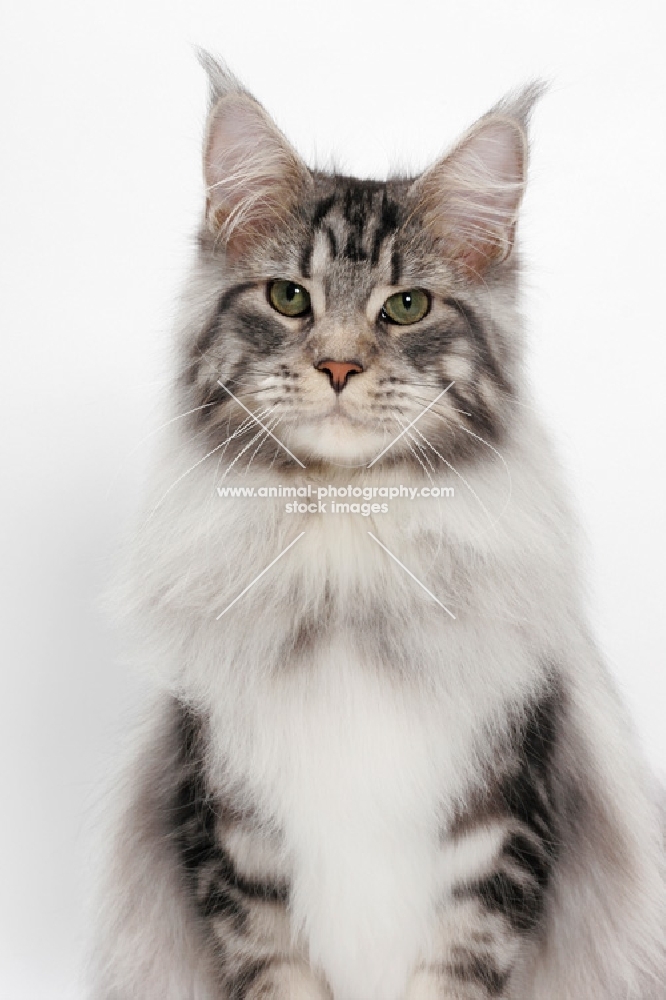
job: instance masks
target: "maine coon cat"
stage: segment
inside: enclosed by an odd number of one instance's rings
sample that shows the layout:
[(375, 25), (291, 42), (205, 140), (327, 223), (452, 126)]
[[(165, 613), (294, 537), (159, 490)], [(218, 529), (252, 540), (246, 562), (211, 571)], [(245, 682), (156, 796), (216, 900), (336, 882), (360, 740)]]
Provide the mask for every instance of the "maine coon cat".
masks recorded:
[[(554, 457), (523, 383), (516, 223), (526, 176), (528, 117), (539, 88), (505, 99), (485, 116), (440, 160), (418, 177), (370, 181), (309, 170), (257, 102), (226, 70), (205, 55), (212, 95), (204, 146), (205, 212), (179, 318), (171, 420), (142, 525), (135, 539), (125, 600), (141, 630), (145, 657), (164, 679), (127, 779), (102, 905), (92, 997), (99, 1000), (642, 1000), (666, 998), (664, 846), (655, 789), (587, 627), (576, 563), (576, 538)], [(333, 513), (324, 499), (288, 507), (276, 488), (368, 490), (375, 509)], [(448, 499), (381, 497), (398, 487), (455, 489)], [(222, 485), (275, 490), (272, 497), (223, 496)]]

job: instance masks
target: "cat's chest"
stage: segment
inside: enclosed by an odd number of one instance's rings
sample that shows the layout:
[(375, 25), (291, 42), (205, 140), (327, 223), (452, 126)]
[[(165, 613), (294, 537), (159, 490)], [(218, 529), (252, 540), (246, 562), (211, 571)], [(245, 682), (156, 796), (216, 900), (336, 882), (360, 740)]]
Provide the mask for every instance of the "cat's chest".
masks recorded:
[(441, 831), (448, 811), (469, 778), (462, 763), (470, 735), (421, 691), (409, 690), (357, 659), (354, 650), (340, 640), (312, 663), (310, 675), (289, 676), (254, 700), (250, 732), (242, 739), (232, 765), (233, 777), (282, 830), (291, 882), (291, 911), (294, 930), (302, 934), (313, 957), (342, 995), (394, 1000), (396, 985), (415, 961), (432, 923)]
[(441, 797), (443, 788), (457, 786), (460, 761), (472, 736), (451, 702), (438, 701), (417, 681), (410, 683), (380, 663), (369, 663), (350, 636), (328, 636), (294, 666), (285, 665), (282, 674), (240, 685), (235, 697), (220, 705), (216, 731), (230, 734), (230, 743), (222, 750), (235, 779), (250, 787), (261, 803), (287, 818), (303, 809), (303, 822), (334, 813), (341, 825), (369, 822), (378, 815), (414, 822), (419, 815), (434, 817), (433, 801)]

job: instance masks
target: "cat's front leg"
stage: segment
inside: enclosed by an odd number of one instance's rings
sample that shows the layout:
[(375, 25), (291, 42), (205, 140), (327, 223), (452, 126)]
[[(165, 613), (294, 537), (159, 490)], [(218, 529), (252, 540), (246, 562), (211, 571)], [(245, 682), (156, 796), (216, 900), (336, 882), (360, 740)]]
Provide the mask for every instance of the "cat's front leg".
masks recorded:
[(443, 835), (441, 848), (442, 896), (430, 959), (416, 970), (407, 1000), (483, 1000), (524, 996), (517, 982), (523, 976), (543, 931), (562, 842), (562, 817), (556, 803), (556, 750), (560, 726), (558, 698), (551, 694), (532, 707), (515, 731), (500, 774), (491, 779)]
[(449, 845), (449, 852), (467, 855), (456, 860), (459, 864), (479, 863), (479, 874), (467, 873), (456, 882), (439, 916), (433, 951), (428, 962), (422, 963), (415, 973), (407, 1000), (487, 1000), (491, 998), (515, 998), (515, 975), (529, 957), (544, 909), (546, 888), (552, 859), (549, 851), (534, 834), (498, 820), (496, 824), (465, 834), (466, 844), (459, 842)]
[(437, 947), (431, 961), (422, 964), (415, 972), (408, 991), (407, 1000), (488, 1000), (492, 998), (514, 998), (512, 983), (516, 964), (520, 957), (522, 943), (519, 937), (501, 925), (501, 921), (485, 919), (480, 907), (468, 906), (460, 913), (456, 907), (442, 917), (439, 928)]
[(176, 849), (183, 887), (194, 909), (211, 954), (224, 1000), (333, 1000), (326, 984), (308, 967), (304, 949), (293, 940), (289, 915), (290, 875), (279, 832), (262, 824), (248, 807), (240, 811), (212, 790), (205, 763), (208, 743), (205, 723), (187, 708), (180, 707), (177, 735), (180, 748), (175, 797), (169, 813), (170, 837)]

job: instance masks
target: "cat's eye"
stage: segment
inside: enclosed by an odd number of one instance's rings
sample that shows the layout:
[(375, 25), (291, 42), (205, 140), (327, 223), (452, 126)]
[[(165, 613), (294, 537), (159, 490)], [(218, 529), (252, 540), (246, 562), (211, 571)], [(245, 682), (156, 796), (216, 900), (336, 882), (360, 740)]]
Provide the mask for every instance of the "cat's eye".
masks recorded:
[(381, 318), (400, 325), (410, 325), (424, 318), (430, 310), (431, 301), (428, 293), (419, 289), (409, 289), (411, 290), (396, 293), (392, 295), (384, 302), (381, 312)]
[(278, 278), (270, 283), (268, 291), (269, 302), (276, 311), (288, 317), (301, 317), (310, 311), (311, 306), (309, 294), (305, 288), (292, 281)]

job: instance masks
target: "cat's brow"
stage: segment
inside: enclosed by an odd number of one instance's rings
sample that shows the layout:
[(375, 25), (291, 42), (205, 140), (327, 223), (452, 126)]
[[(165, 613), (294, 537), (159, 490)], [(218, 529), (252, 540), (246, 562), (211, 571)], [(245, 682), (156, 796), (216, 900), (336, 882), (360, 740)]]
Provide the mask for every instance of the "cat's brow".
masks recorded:
[[(300, 258), (301, 270), (305, 277), (309, 277), (313, 269), (313, 258), (318, 245), (317, 238), (321, 235), (321, 247), (329, 263), (340, 259), (357, 264), (366, 263), (375, 268), (380, 262), (384, 245), (397, 232), (400, 221), (400, 210), (398, 202), (392, 198), (386, 185), (379, 182), (351, 181), (347, 179), (336, 179), (337, 187), (333, 193), (319, 199), (313, 207), (311, 217), (311, 237), (303, 247)], [(402, 264), (400, 253), (392, 246), (390, 262), (391, 284), (397, 284), (400, 279)]]

